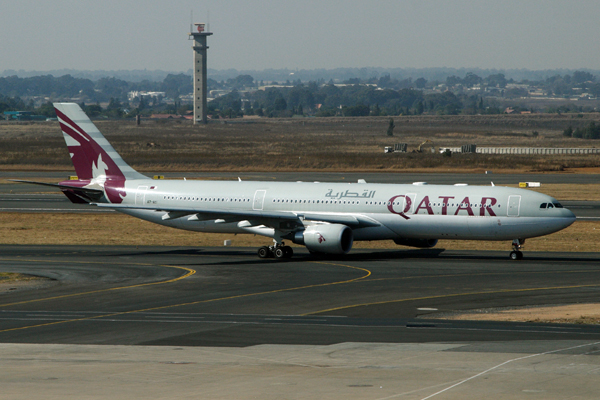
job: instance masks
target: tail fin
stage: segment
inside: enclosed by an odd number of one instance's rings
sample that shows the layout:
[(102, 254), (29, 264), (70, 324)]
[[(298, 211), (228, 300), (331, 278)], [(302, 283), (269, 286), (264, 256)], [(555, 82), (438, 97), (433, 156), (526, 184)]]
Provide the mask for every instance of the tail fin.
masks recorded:
[(111, 181), (124, 181), (128, 179), (147, 179), (147, 177), (139, 173), (127, 164), (104, 137), (97, 128), (83, 111), (77, 103), (54, 103), (55, 110), (77, 175), (80, 180), (90, 180), (97, 179)]

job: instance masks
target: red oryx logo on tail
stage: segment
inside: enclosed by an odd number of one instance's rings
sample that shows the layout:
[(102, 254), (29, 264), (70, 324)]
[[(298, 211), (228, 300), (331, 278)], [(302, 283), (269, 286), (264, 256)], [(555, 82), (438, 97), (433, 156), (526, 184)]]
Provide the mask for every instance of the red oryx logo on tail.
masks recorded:
[[(126, 179), (122, 171), (103, 147), (97, 141), (67, 114), (81, 113), (81, 115), (70, 115), (78, 119), (85, 118), (93, 128), (97, 131), (89, 119), (77, 105), (68, 105), (55, 106), (55, 110), (65, 137), (72, 161), (79, 180), (84, 181), (93, 181), (104, 188), (108, 200), (112, 203), (121, 203), (126, 195), (124, 188)], [(106, 140), (99, 132), (95, 133), (104, 141)], [(103, 146), (109, 147), (110, 151), (115, 151), (108, 143)]]

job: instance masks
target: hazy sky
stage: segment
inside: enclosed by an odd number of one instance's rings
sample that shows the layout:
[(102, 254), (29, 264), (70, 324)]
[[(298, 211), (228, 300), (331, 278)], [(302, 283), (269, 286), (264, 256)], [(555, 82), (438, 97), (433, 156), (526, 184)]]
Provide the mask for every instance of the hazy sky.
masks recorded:
[(340, 0), (208, 0), (202, 1), (170, 0), (0, 0), (0, 72), (7, 69), (42, 70), (62, 69), (102, 70), (136, 69), (186, 71), (192, 66), (192, 42), (187, 40), (192, 9), (195, 22), (210, 22), (208, 67), (218, 69), (304, 69), (348, 67), (371, 67), (404, 68), (410, 67), (523, 68), (528, 69), (581, 68), (600, 69), (600, 0)]

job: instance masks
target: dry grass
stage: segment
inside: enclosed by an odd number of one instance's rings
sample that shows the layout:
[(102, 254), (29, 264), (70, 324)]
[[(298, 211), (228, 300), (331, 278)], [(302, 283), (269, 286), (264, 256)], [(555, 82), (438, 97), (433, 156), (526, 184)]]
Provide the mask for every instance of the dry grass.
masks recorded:
[(46, 279), (44, 278), (28, 275), (17, 273), (8, 273), (0, 273), (0, 287), (3, 285), (10, 284), (16, 282), (25, 282), (41, 280)]
[[(600, 304), (577, 304), (573, 305), (552, 306), (536, 307), (529, 307), (514, 309), (503, 310), (491, 309), (472, 310), (466, 313), (461, 313), (453, 315), (440, 315), (439, 317), (444, 319), (459, 320), (494, 321), (528, 322), (543, 323), (562, 323), (585, 324), (600, 324)], [(427, 318), (435, 318), (436, 316), (429, 315)]]
[[(395, 137), (386, 137), (388, 117), (281, 119), (235, 120), (230, 123), (212, 123), (205, 126), (192, 126), (189, 122), (173, 121), (164, 122), (146, 121), (139, 127), (129, 121), (98, 121), (97, 125), (129, 164), (142, 171), (301, 171), (312, 170), (345, 171), (398, 171), (409, 170), (482, 171), (491, 169), (513, 171), (560, 171), (571, 168), (590, 168), (600, 166), (600, 156), (594, 155), (529, 156), (509, 155), (468, 155), (456, 154), (451, 157), (428, 153), (384, 154), (382, 147), (400, 142), (408, 143), (409, 151), (414, 149), (425, 139), (431, 139), (437, 147), (451, 147), (472, 143), (482, 146), (585, 147), (597, 146), (596, 141), (564, 138), (561, 131), (568, 126), (586, 125), (592, 120), (600, 121), (600, 114), (586, 114), (581, 117), (550, 115), (510, 116), (441, 116), (395, 117)], [(0, 123), (0, 169), (46, 168), (67, 171), (72, 168), (57, 122), (22, 124)], [(531, 134), (534, 130), (540, 133), (536, 139)]]
[[(65, 245), (131, 245), (135, 246), (148, 245), (173, 246), (222, 246), (226, 239), (232, 240), (232, 245), (238, 247), (256, 247), (271, 243), (271, 239), (259, 236), (224, 234), (198, 233), (168, 228), (121, 214), (68, 214), (52, 213), (48, 214), (32, 213), (0, 213), (0, 244), (27, 244), (38, 245), (42, 244)], [(578, 221), (569, 228), (551, 235), (527, 240), (525, 250), (530, 251), (557, 251), (592, 252), (597, 251), (600, 240), (600, 222), (590, 221)], [(510, 250), (510, 243), (504, 242), (440, 240), (437, 247), (448, 249), (475, 250)], [(371, 242), (356, 242), (353, 248), (384, 249), (402, 249), (391, 241), (375, 241)]]

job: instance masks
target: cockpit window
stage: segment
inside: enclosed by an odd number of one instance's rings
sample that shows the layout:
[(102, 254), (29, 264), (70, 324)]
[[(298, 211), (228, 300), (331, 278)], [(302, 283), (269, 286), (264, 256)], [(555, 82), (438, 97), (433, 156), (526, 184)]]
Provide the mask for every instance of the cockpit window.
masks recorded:
[(540, 204), (540, 209), (544, 209), (559, 208), (563, 208), (563, 207), (560, 203), (556, 202), (554, 203), (544, 203)]

